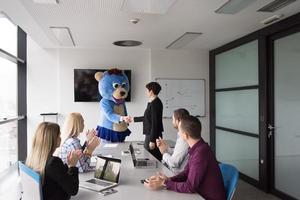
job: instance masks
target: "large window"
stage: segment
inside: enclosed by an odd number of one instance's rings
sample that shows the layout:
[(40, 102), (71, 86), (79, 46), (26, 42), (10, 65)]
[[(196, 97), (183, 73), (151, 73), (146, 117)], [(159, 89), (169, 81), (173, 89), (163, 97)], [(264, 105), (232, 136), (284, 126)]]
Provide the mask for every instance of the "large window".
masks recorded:
[[(18, 36), (19, 28), (15, 25), (4, 15), (0, 13), (0, 33), (1, 31), (0, 40), (0, 139), (1, 143), (0, 148), (0, 155), (1, 159), (0, 166), (0, 173), (21, 158), (19, 158), (18, 151), (26, 151), (26, 149), (19, 149), (20, 140), (19, 135), (22, 132), (18, 132), (20, 121), (24, 120), (24, 116), (27, 112), (19, 113), (18, 105), (22, 107), (25, 104), (20, 102), (23, 98), (19, 95), (18, 84), (22, 84), (22, 75), (20, 78), (20, 71), (26, 72), (26, 70), (19, 70), (21, 67), (26, 68), (24, 57), (20, 59), (20, 52), (21, 48), (20, 45), (25, 43), (20, 40), (18, 45)], [(26, 130), (23, 130), (22, 135), (26, 134)]]

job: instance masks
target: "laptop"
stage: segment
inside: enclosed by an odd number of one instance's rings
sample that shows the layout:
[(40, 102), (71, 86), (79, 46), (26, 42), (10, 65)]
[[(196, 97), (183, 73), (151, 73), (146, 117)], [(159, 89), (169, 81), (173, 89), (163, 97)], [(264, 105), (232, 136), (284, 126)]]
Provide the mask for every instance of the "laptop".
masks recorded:
[(121, 164), (121, 160), (119, 159), (107, 157), (98, 156), (97, 158), (95, 170), (94, 174), (94, 178), (91, 179), (83, 182), (80, 182), (79, 186), (85, 188), (96, 191), (102, 191), (118, 185), (119, 181), (119, 177)]
[(130, 143), (129, 148), (132, 158), (134, 167), (137, 168), (157, 168), (157, 164), (156, 160), (150, 160), (147, 158), (136, 158), (134, 149), (132, 143)]

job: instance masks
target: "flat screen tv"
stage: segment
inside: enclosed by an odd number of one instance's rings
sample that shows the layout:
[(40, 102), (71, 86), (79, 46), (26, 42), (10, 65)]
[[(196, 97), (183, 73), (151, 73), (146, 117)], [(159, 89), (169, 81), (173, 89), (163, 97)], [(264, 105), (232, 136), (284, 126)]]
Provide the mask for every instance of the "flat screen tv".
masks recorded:
[[(74, 98), (75, 102), (99, 102), (102, 98), (98, 91), (98, 81), (94, 78), (94, 74), (97, 72), (101, 71), (102, 72), (107, 71), (107, 69), (74, 69)], [(127, 75), (129, 82), (130, 86), (131, 84), (131, 70), (123, 70), (126, 75)], [(124, 99), (128, 102), (132, 101), (131, 100), (131, 90), (130, 90), (126, 99)]]

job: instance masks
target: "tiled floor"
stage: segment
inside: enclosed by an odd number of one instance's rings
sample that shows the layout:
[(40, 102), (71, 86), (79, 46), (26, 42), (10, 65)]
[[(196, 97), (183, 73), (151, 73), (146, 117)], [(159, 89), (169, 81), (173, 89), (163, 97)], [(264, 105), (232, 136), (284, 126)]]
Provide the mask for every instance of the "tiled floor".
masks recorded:
[(268, 193), (266, 193), (243, 181), (241, 180), (239, 180), (238, 186), (233, 198), (233, 200), (279, 200), (279, 198), (272, 195)]

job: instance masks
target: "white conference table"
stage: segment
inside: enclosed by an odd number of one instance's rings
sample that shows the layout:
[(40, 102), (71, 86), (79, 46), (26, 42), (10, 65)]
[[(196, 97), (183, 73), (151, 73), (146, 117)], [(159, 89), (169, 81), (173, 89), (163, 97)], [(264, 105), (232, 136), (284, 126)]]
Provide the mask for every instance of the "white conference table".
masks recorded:
[[(157, 168), (141, 169), (135, 169), (133, 163), (132, 158), (130, 154), (126, 155), (122, 155), (121, 151), (128, 149), (130, 142), (126, 142), (124, 143), (120, 143), (115, 147), (108, 147), (104, 146), (96, 149), (95, 154), (108, 155), (121, 159), (121, 169), (120, 174), (119, 185), (114, 188), (118, 192), (106, 196), (90, 190), (82, 188), (80, 188), (78, 194), (72, 197), (71, 200), (88, 199), (104, 199), (111, 200), (109, 199), (140, 200), (169, 200), (167, 199), (178, 200), (203, 199), (200, 195), (196, 194), (188, 194), (180, 193), (168, 190), (158, 190), (156, 191), (150, 190), (143, 185), (140, 180), (147, 178), (159, 171), (167, 175), (168, 176), (172, 176), (173, 174), (170, 170), (159, 162)], [(156, 160), (144, 147), (137, 142), (132, 142), (134, 149), (138, 148), (141, 153), (136, 155), (137, 158), (148, 158), (151, 160)], [(94, 172), (89, 172), (87, 173), (81, 173), (79, 176), (79, 181), (85, 181), (94, 177)]]

